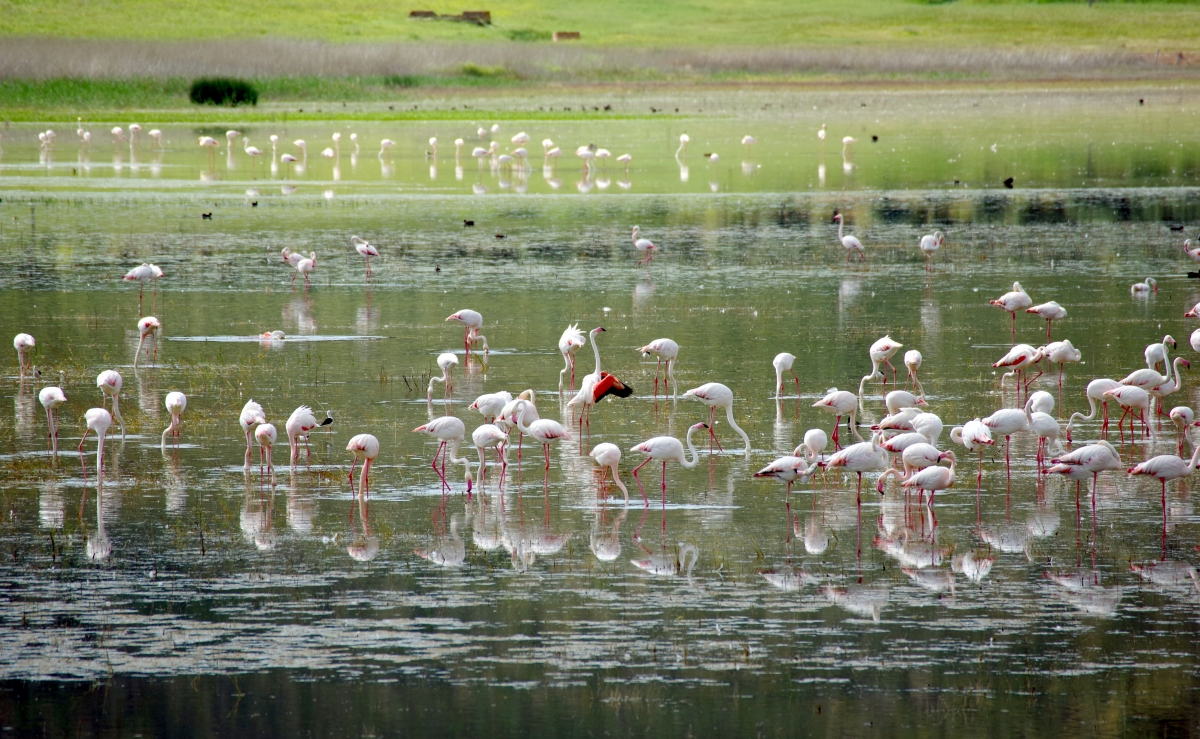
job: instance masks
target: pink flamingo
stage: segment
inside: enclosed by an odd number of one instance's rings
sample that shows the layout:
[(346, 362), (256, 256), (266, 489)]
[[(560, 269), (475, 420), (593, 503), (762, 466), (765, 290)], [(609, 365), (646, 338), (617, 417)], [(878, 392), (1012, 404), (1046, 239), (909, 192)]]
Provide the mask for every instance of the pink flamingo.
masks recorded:
[[(153, 336), (161, 329), (161, 325), (157, 318), (153, 316), (148, 316), (139, 320), (138, 325), (139, 337), (139, 342), (135, 358), (134, 367), (136, 371), (140, 357), (141, 350), (144, 342), (148, 336)], [(155, 342), (155, 347), (153, 357), (156, 358), (157, 348), (157, 342)]]
[(795, 359), (795, 355), (787, 352), (781, 352), (775, 356), (772, 363), (775, 370), (776, 377), (775, 392), (775, 399), (780, 399), (784, 390), (783, 377), (783, 372), (788, 372), (792, 374), (794, 379), (798, 398), (800, 397), (799, 380), (793, 369)]
[(173, 391), (167, 394), (164, 403), (171, 417), (170, 423), (163, 433), (161, 439), (160, 450), (165, 454), (167, 435), (171, 435), (173, 439), (181, 436), (181, 415), (187, 405), (187, 399), (184, 393), (177, 391)]
[[(645, 507), (649, 505), (648, 498), (638, 476), (638, 471), (651, 461), (662, 461), (662, 506), (665, 511), (666, 493), (666, 465), (668, 461), (675, 461), (687, 469), (694, 469), (699, 461), (699, 456), (693, 444), (692, 437), (697, 430), (709, 428), (707, 424), (702, 422), (691, 425), (686, 436), (687, 447), (691, 457), (689, 461), (685, 456), (683, 445), (678, 439), (668, 436), (653, 437), (632, 447), (631, 451), (647, 454), (647, 458), (631, 472), (643, 496)], [(665, 532), (665, 519), (663, 525)]]
[(1047, 331), (1046, 336), (1048, 342), (1051, 337), (1051, 329), (1052, 321), (1061, 319), (1067, 317), (1067, 312), (1061, 305), (1054, 301), (1049, 302), (1030, 307), (1026, 309), (1026, 313), (1036, 314), (1047, 322)]
[(317, 421), (310, 407), (302, 405), (293, 412), (285, 424), (285, 430), (288, 436), (290, 451), (290, 463), (293, 467), (298, 461), (298, 445), (300, 438), (304, 441), (307, 455), (306, 464), (311, 464), (311, 450), (309, 444), (309, 435), (315, 428), (332, 424), (334, 419), (330, 416), (320, 422)]
[(837, 222), (839, 227), (838, 232), (838, 239), (843, 247), (846, 249), (846, 261), (849, 262), (851, 252), (856, 251), (860, 254), (861, 259), (865, 262), (865, 250), (863, 245), (859, 239), (852, 235), (843, 236), (843, 217), (841, 213), (834, 215), (833, 220)]
[[(445, 476), (445, 465), (448, 457), (451, 464), (463, 464), (466, 470), (465, 479), (468, 495), (471, 491), (473, 481), (470, 469), (470, 461), (465, 458), (457, 458), (457, 452), (465, 437), (465, 426), (461, 420), (452, 416), (445, 416), (433, 420), (414, 429), (413, 431), (424, 433), (438, 440), (439, 446), (430, 465), (441, 479), (443, 494), (451, 488)], [(437, 467), (439, 455), (441, 459), (441, 468)]]
[(345, 450), (353, 452), (352, 464), (348, 475), (352, 485), (354, 466), (360, 457), (364, 460), (360, 475), (358, 494), (360, 499), (365, 499), (368, 491), (369, 477), (369, 470), (373, 462), (379, 453), (380, 447), (378, 439), (373, 435), (364, 433), (356, 435), (350, 439)]
[(1077, 412), (1071, 414), (1066, 429), (1066, 437), (1069, 443), (1072, 439), (1071, 432), (1072, 426), (1077, 417), (1082, 420), (1090, 421), (1094, 419), (1097, 409), (1095, 404), (1100, 403), (1103, 410), (1103, 421), (1101, 429), (1101, 435), (1106, 437), (1109, 425), (1109, 418), (1107, 408), (1108, 397), (1107, 392), (1121, 386), (1117, 381), (1106, 378), (1093, 379), (1087, 386), (1086, 393), (1090, 410), (1087, 415)]
[(469, 361), (471, 347), (476, 341), (483, 339), (486, 346), (486, 340), (480, 332), (483, 325), (483, 318), (481, 314), (473, 310), (465, 309), (452, 314), (444, 320), (458, 322), (464, 326), (464, 335), (465, 361)]
[(564, 359), (564, 367), (559, 374), (559, 394), (563, 393), (563, 376), (569, 369), (570, 373), (570, 391), (574, 393), (575, 369), (575, 361), (577, 352), (587, 343), (577, 324), (571, 324), (564, 331), (558, 342), (558, 348)]
[[(246, 450), (244, 468), (249, 470), (251, 461), (251, 436), (255, 426), (266, 423), (264, 411), (260, 404), (251, 399), (244, 405), (239, 417), (239, 422), (246, 439)], [(260, 449), (260, 464), (261, 462), (261, 447)]]
[(25, 370), (28, 364), (28, 353), (36, 344), (34, 337), (27, 333), (18, 333), (14, 338), (13, 345), (18, 354), (20, 369), (20, 376), (24, 377)]
[(625, 503), (628, 504), (629, 497), (628, 490), (620, 478), (618, 466), (622, 456), (620, 448), (611, 443), (602, 443), (596, 445), (589, 454), (600, 468), (601, 473), (600, 488), (603, 489), (607, 472), (611, 470), (614, 482), (623, 493), (625, 498)]
[[(729, 426), (740, 435), (744, 442), (744, 455), (749, 456), (751, 444), (747, 434), (738, 426), (733, 417), (732, 407), (734, 398), (731, 389), (720, 383), (711, 382), (685, 392), (683, 397), (694, 397), (710, 407), (710, 420), (708, 425), (711, 440), (717, 440), (713, 428), (716, 408), (721, 407), (725, 409)], [(718, 448), (720, 449), (720, 443), (717, 439)]]
[(276, 442), (278, 435), (276, 427), (272, 424), (267, 423), (263, 423), (254, 428), (254, 437), (258, 441), (260, 454), (260, 475), (262, 472), (263, 464), (265, 459), (266, 472), (273, 476), (274, 474), (273, 461), (273, 444)]
[(372, 276), (372, 271), (370, 267), (370, 259), (372, 256), (377, 257), (381, 256), (376, 248), (365, 240), (355, 235), (351, 237), (351, 242), (358, 253), (366, 259), (366, 275), (368, 278)]
[(672, 399), (674, 400), (677, 394), (677, 386), (673, 372), (677, 359), (680, 347), (675, 341), (667, 338), (661, 338), (653, 341), (648, 344), (637, 349), (644, 356), (654, 355), (657, 359), (654, 393), (656, 399), (660, 372), (663, 368), (662, 365), (665, 360), (664, 395), (665, 391), (666, 380), (670, 379), (672, 386)]
[(42, 389), (39, 393), (39, 400), (45, 409), (47, 414), (48, 430), (50, 442), (52, 446), (54, 456), (57, 457), (58, 445), (58, 406), (68, 401), (62, 389), (56, 386), (51, 386)]
[(98, 374), (96, 381), (97, 387), (102, 391), (102, 408), (106, 399), (111, 397), (112, 403), (112, 416), (121, 425), (122, 439), (126, 438), (123, 419), (119, 410), (119, 395), (123, 385), (123, 378), (116, 370), (105, 370)]
[(1016, 313), (1032, 306), (1032, 300), (1018, 282), (1014, 282), (1012, 291), (1008, 292), (997, 299), (990, 301), (991, 305), (999, 307), (1012, 315), (1012, 342), (1015, 346), (1015, 327)]
[(1190, 476), (1200, 464), (1200, 447), (1197, 447), (1190, 460), (1186, 461), (1182, 458), (1174, 455), (1158, 455), (1127, 470), (1129, 475), (1144, 475), (1159, 479), (1161, 484), (1161, 494), (1163, 517), (1163, 547), (1165, 553), (1167, 514), (1165, 485), (1167, 481)]
[(836, 451), (841, 448), (838, 434), (841, 418), (848, 415), (848, 428), (859, 441), (863, 440), (857, 430), (856, 417), (858, 405), (858, 397), (848, 391), (842, 391), (832, 387), (822, 399), (814, 403), (812, 407), (829, 411), (836, 416), (835, 425), (832, 431), (832, 436)]
[(542, 445), (545, 458), (545, 468), (547, 476), (550, 464), (550, 444), (556, 441), (569, 441), (573, 439), (568, 430), (557, 422), (550, 419), (538, 419), (528, 426), (523, 423), (523, 411), (525, 406), (529, 405), (528, 401), (522, 399), (517, 401), (514, 407), (514, 415), (517, 426), (521, 433), (529, 435)]

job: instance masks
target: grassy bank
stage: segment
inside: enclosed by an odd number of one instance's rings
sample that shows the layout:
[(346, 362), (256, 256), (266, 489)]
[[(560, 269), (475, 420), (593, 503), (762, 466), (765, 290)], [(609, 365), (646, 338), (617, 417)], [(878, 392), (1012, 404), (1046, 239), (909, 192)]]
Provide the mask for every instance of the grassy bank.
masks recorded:
[[(252, 8), (226, 0), (165, 3), (154, 0), (109, 0), (82, 8), (69, 0), (20, 0), (6, 4), (0, 19), (0, 36), (185, 41), (234, 38), (252, 40), (264, 37), (314, 39), (340, 43), (423, 41), (549, 43), (553, 31), (580, 31), (584, 45), (638, 48), (762, 45), (868, 46), (1039, 47), (1127, 49), (1152, 52), (1158, 49), (1200, 50), (1200, 7), (1186, 0), (1144, 0), (1140, 2), (1038, 2), (1034, 0), (842, 0), (834, 4), (825, 0), (699, 0), (652, 3), (636, 0), (582, 3), (571, 0), (507, 0), (502, 3), (466, 3), (461, 0), (411, 0), (383, 7), (372, 0), (345, 0), (336, 4), (311, 0), (260, 0)], [(453, 15), (469, 9), (491, 10), (493, 25), (408, 19), (408, 13), (418, 8)]]

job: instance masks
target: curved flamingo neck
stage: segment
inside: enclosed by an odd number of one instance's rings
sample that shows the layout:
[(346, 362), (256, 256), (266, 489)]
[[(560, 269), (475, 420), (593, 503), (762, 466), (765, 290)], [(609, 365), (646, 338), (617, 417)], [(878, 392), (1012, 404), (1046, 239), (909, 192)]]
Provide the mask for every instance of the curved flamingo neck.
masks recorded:
[(745, 444), (745, 454), (749, 454), (751, 445), (747, 434), (735, 422), (732, 411), (732, 403), (731, 403), (725, 407), (727, 414), (727, 421), (731, 428), (735, 430), (742, 438)]
[(843, 234), (844, 224), (844, 218), (839, 218), (838, 223), (839, 223), (839, 227), (838, 236), (840, 242), (844, 240)]
[(359, 489), (360, 505), (365, 499), (365, 495), (368, 476), (368, 472), (372, 462), (372, 458), (366, 458), (360, 472)]
[(691, 469), (696, 467), (699, 461), (698, 453), (693, 444), (692, 439), (697, 427), (693, 426), (689, 430), (686, 436), (686, 441), (688, 450), (692, 457), (690, 461), (684, 459), (680, 459), (680, 464), (687, 469)]
[(601, 360), (597, 342), (597, 339), (599, 332), (593, 331), (591, 334), (591, 343), (594, 351), (595, 361), (595, 369), (594, 373), (597, 378), (600, 378), (601, 368)]
[(1180, 363), (1186, 361), (1183, 357), (1178, 357), (1173, 361), (1174, 371), (1174, 382), (1175, 390), (1178, 391), (1181, 386)]

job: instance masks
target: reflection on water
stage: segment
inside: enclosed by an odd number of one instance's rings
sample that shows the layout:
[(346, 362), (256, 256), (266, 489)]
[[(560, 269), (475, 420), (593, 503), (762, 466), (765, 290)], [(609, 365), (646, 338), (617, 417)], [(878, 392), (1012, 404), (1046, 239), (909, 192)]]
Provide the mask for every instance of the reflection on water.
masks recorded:
[[(433, 161), (392, 146), (393, 183), (372, 195), (373, 163), (352, 157), (332, 200), (323, 198), (333, 166), (316, 157), (294, 198), (282, 199), (241, 160), (231, 176), (218, 154), (215, 189), (199, 196), (170, 183), (206, 166), (189, 130), (168, 128), (158, 193), (140, 185), (156, 155), (142, 149), (124, 161), (120, 197), (110, 197), (106, 144), (94, 144), (91, 180), (63, 182), (85, 157), (42, 162), (7, 135), (0, 207), (0, 317), (36, 335), (41, 380), (3, 378), (14, 412), (0, 428), (0, 546), (12, 591), (0, 606), (0, 679), (103, 680), (192, 706), (191, 679), (245, 701), (212, 721), (232, 735), (268, 694), (290, 711), (315, 681), (341, 701), (387, 697), (401, 684), (444, 722), (452, 705), (471, 719), (508, 727), (494, 689), (519, 696), (550, 688), (554, 703), (599, 725), (635, 704), (673, 705), (729, 736), (747, 734), (746, 713), (785, 735), (801, 706), (836, 735), (860, 733), (867, 713), (885, 735), (916, 735), (932, 713), (967, 733), (1017, 715), (1026, 734), (1063, 733), (1066, 714), (1195, 726), (1196, 520), (1192, 480), (1168, 483), (1164, 520), (1158, 483), (1107, 471), (1075, 501), (1073, 481), (1037, 473), (1035, 437), (1013, 436), (1011, 482), (999, 447), (985, 449), (976, 492), (977, 452), (963, 452), (958, 485), (935, 496), (869, 483), (856, 501), (856, 477), (826, 470), (784, 494), (750, 475), (833, 419), (811, 405), (830, 387), (850, 387), (869, 370), (868, 346), (884, 334), (923, 354), (920, 376), (931, 411), (953, 426), (1018, 403), (989, 365), (1010, 346), (1009, 317), (985, 302), (1019, 279), (1037, 302), (1057, 300), (1071, 312), (1061, 331), (1085, 356), (1059, 392), (1054, 372), (1032, 386), (1055, 394), (1055, 418), (1087, 410), (1086, 381), (1137, 370), (1147, 343), (1195, 328), (1182, 314), (1200, 299), (1172, 226), (1200, 222), (1200, 206), (1168, 165), (1191, 171), (1159, 129), (1091, 147), (1095, 174), (1061, 189), (949, 188), (951, 165), (920, 165), (907, 183), (883, 160), (951, 147), (993, 179), (1005, 172), (967, 136), (922, 128), (906, 139), (855, 132), (853, 187), (832, 167), (827, 191), (809, 191), (816, 140), (770, 155), (771, 123), (761, 126), (752, 171), (693, 161), (703, 176), (676, 195), (687, 161), (639, 150), (621, 198), (602, 171), (560, 162), (564, 193), (590, 187), (592, 199), (491, 197), (501, 192), (551, 193), (555, 167), (427, 178)], [(541, 415), (575, 428), (571, 410), (556, 394), (563, 326), (603, 327), (602, 366), (637, 392), (595, 405), (585, 437), (555, 446), (548, 474), (534, 442), (468, 496), (462, 484), (443, 497), (428, 445), (410, 430), (428, 419), (424, 396), (437, 355), (458, 350), (461, 336), (444, 317), (468, 306), (483, 313), (491, 351), (431, 413), (483, 423), (468, 403), (483, 393), (537, 391)], [(667, 506), (599, 500), (591, 448), (608, 441), (623, 449), (622, 478), (642, 459), (630, 447), (708, 419), (703, 403), (654, 398), (652, 367), (634, 349), (664, 335), (680, 343), (679, 384), (728, 383), (751, 443), (750, 458), (701, 449), (695, 470), (668, 465)], [(336, 422), (312, 436), (312, 462), (279, 479), (241, 472), (245, 441), (235, 413), (254, 398), (282, 433), (287, 410), (302, 404), (331, 409)], [(126, 443), (109, 438), (102, 485), (75, 460), (83, 412), (97, 401), (95, 373), (111, 366), (125, 374)], [(165, 339), (157, 364), (128, 375), (137, 303), (119, 275), (148, 260), (164, 266), (158, 308)], [(1045, 183), (1064, 182), (1077, 143), (1051, 128), (1023, 153), (1000, 135), (998, 148)], [(369, 501), (347, 486), (346, 440), (366, 431), (382, 441)], [(162, 392), (178, 387), (189, 395), (186, 444), (161, 454)], [(62, 371), (61, 459), (53, 466), (36, 392)], [(321, 257), (312, 290), (292, 292), (281, 246)], [(846, 264), (830, 217), (843, 211), (867, 243), (868, 261)], [(1117, 441), (1128, 464), (1177, 450), (1169, 425), (1154, 438)], [(801, 397), (775, 400), (773, 356), (794, 352)], [(382, 256), (368, 289), (350, 232), (379, 245)], [(628, 236), (635, 222), (654, 235), (661, 251), (642, 268)], [(362, 735), (363, 718), (331, 708), (332, 734)], [(937, 229), (947, 238), (927, 274), (918, 238)], [(737, 151), (700, 125), (688, 131), (702, 150)], [(1040, 342), (1043, 321), (1018, 315), (1018, 341)], [(1129, 283), (1155, 276), (1159, 295), (1133, 303)], [(1100, 416), (1074, 426), (1075, 446), (1100, 436)], [(1195, 406), (1200, 390), (1187, 376), (1171, 404)], [(418, 181), (462, 196), (396, 193)], [(860, 422), (881, 419), (880, 397), (866, 397)], [(743, 708), (717, 713), (734, 685)], [(585, 139), (600, 124), (561, 124)], [(1117, 159), (1133, 169), (1111, 188)], [(659, 467), (643, 476), (656, 499)]]

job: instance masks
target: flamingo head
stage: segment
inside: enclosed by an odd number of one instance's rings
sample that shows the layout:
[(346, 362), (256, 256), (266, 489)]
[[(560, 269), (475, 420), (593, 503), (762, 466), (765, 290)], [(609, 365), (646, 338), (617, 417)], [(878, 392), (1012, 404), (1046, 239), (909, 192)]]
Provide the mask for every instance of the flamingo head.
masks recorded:
[(590, 335), (594, 336), (599, 333), (602, 332), (607, 332), (605, 331), (607, 330), (602, 327), (597, 327), (590, 332), (589, 331)]
[[(1177, 347), (1177, 343), (1175, 339), (1168, 334), (1164, 339), (1164, 343), (1170, 343), (1173, 349)], [(1194, 313), (1193, 311), (1193, 315), (1195, 315)]]
[(414, 431), (412, 432), (427, 432), (427, 427), (426, 425), (422, 425), (412, 430)]
[(690, 427), (690, 430), (709, 429), (708, 423), (703, 422), (699, 422)]
[(928, 404), (924, 398), (918, 398), (916, 401), (916, 405), (919, 406), (928, 406)]
[(954, 453), (951, 449), (940, 454), (938, 460), (939, 462), (947, 459), (951, 460), (952, 463), (956, 463), (956, 458)]
[(833, 221), (838, 222), (842, 222), (843, 218), (842, 214), (838, 213), (836, 213), (833, 217)]

